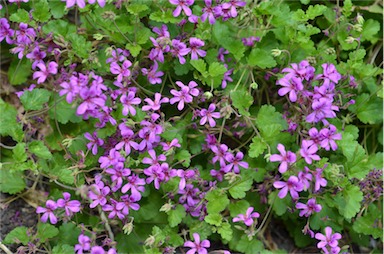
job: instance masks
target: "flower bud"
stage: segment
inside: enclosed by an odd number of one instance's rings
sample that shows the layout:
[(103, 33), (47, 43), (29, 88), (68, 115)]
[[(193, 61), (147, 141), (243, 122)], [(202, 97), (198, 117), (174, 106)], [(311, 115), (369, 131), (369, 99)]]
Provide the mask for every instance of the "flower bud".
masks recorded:
[(213, 94), (210, 92), (208, 91), (204, 93), (204, 97), (209, 100), (209, 99), (213, 97)]
[(329, 55), (333, 55), (337, 53), (336, 52), (334, 48), (327, 48), (325, 51), (325, 53)]
[(104, 37), (104, 35), (97, 33), (98, 34), (94, 34), (93, 37), (95, 40), (99, 41), (103, 39)]
[(123, 232), (127, 235), (129, 235), (132, 231), (134, 226), (133, 225), (132, 221), (128, 223), (123, 226)]
[(355, 24), (353, 27), (354, 30), (358, 32), (360, 32), (364, 29), (362, 29), (362, 25), (360, 24)]
[(145, 241), (144, 244), (149, 247), (152, 247), (154, 244), (156, 240), (154, 236), (150, 235)]
[(252, 82), (254, 83), (251, 83), (250, 87), (255, 90), (258, 89), (258, 84), (256, 82)]
[(354, 37), (350, 36), (348, 36), (345, 41), (347, 42), (345, 43), (352, 44), (356, 39)]
[(356, 17), (356, 22), (357, 20), (358, 24), (363, 25), (364, 23), (364, 18), (363, 17), (359, 12)]
[(271, 54), (275, 57), (277, 57), (281, 55), (282, 51), (279, 49), (273, 49), (272, 51), (271, 49)]
[(73, 139), (71, 138), (67, 138), (63, 140), (62, 143), (62, 144), (68, 148), (72, 145)]
[(108, 19), (114, 21), (116, 18), (116, 14), (112, 11), (108, 11), (104, 12), (101, 16), (103, 17), (101, 18)]
[(173, 205), (171, 203), (167, 203), (163, 205), (160, 209), (160, 211), (163, 211), (167, 213), (168, 212), (172, 209)]

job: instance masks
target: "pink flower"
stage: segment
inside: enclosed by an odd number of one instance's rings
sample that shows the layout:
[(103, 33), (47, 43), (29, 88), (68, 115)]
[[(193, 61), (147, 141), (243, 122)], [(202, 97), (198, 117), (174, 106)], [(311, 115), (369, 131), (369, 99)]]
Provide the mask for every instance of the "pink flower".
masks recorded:
[(208, 120), (210, 126), (213, 127), (217, 126), (216, 125), (216, 123), (214, 119), (213, 118), (219, 119), (220, 117), (220, 113), (218, 112), (214, 112), (216, 108), (215, 104), (211, 103), (208, 109), (202, 109), (200, 112), (200, 116), (202, 117), (200, 121), (200, 125), (204, 125)]
[(57, 202), (57, 206), (65, 209), (65, 213), (67, 216), (71, 216), (73, 214), (71, 213), (76, 213), (80, 211), (80, 207), (81, 205), (80, 201), (76, 200), (70, 200), (71, 196), (70, 193), (66, 192), (64, 192), (63, 195), (64, 199), (58, 199)]
[(281, 96), (283, 96), (288, 93), (289, 93), (289, 100), (292, 102), (296, 102), (297, 100), (297, 94), (298, 92), (303, 90), (304, 86), (303, 88), (302, 80), (300, 78), (294, 77), (289, 78), (285, 77), (277, 81), (277, 84), (282, 86), (283, 87), (278, 90), (278, 94)]
[(86, 139), (88, 139), (90, 141), (87, 145), (87, 147), (89, 150), (92, 149), (92, 154), (95, 155), (96, 155), (98, 151), (98, 147), (101, 147), (104, 143), (105, 142), (101, 139), (97, 137), (97, 132), (94, 132), (92, 136), (90, 133), (86, 132), (84, 135)]
[(278, 144), (277, 148), (279, 151), (281, 155), (275, 154), (274, 154), (270, 156), (270, 160), (271, 162), (275, 162), (280, 161), (281, 163), (279, 167), (279, 172), (281, 173), (285, 173), (288, 169), (289, 165), (291, 165), (296, 162), (296, 155), (292, 152), (288, 151), (287, 153), (285, 150), (285, 149), (284, 145), (280, 144)]
[(158, 66), (157, 62), (155, 60), (154, 63), (150, 68), (151, 69), (142, 68), (141, 70), (144, 76), (147, 76), (148, 81), (152, 84), (161, 84), (162, 81), (160, 77), (161, 77), (165, 74), (161, 71), (157, 72)]
[(257, 212), (253, 212), (254, 208), (253, 207), (249, 207), (246, 212), (246, 214), (239, 214), (237, 217), (233, 218), (233, 222), (243, 221), (245, 225), (250, 226), (254, 223), (254, 219), (252, 218), (259, 218), (260, 216), (261, 215)]
[(197, 86), (197, 83), (193, 81), (190, 82), (188, 86), (186, 86), (181, 82), (176, 80), (176, 84), (181, 88), (181, 91), (176, 91), (178, 90), (173, 89), (169, 92), (175, 97), (170, 99), (170, 104), (174, 104), (179, 101), (178, 106), (178, 110), (182, 110), (184, 107), (184, 103), (191, 103), (193, 99), (192, 95), (193, 96), (198, 96), (199, 92), (197, 88), (193, 88)]
[[(99, 4), (99, 6), (103, 8), (105, 6), (106, 2), (106, 0), (97, 0), (98, 4)], [(87, 1), (91, 4), (93, 4), (97, 1), (96, 0), (89, 0)]]
[(306, 163), (311, 164), (312, 164), (312, 160), (320, 161), (320, 156), (315, 153), (318, 151), (317, 145), (311, 145), (311, 142), (307, 140), (303, 140), (302, 142), (302, 146), (300, 150), (300, 152), (301, 156), (305, 159)]
[(44, 63), (41, 63), (37, 64), (37, 67), (41, 70), (39, 71), (34, 72), (33, 77), (33, 79), (38, 79), (37, 82), (39, 84), (44, 82), (47, 78), (49, 74), (57, 74), (57, 72), (58, 64), (55, 62), (50, 62), (47, 67)]
[(66, 8), (70, 8), (76, 4), (80, 7), (78, 8), (85, 8), (85, 0), (62, 0), (60, 1), (66, 2)]
[(88, 236), (81, 234), (78, 236), (78, 240), (79, 244), (76, 244), (74, 249), (77, 254), (83, 254), (83, 251), (87, 251), (90, 250), (91, 246), (91, 240)]
[(339, 233), (332, 234), (332, 228), (330, 227), (326, 227), (325, 230), (325, 235), (324, 235), (320, 233), (316, 233), (315, 238), (321, 241), (316, 246), (320, 249), (326, 250), (327, 245), (328, 246), (332, 248), (334, 248), (338, 246), (338, 240), (342, 238), (341, 234)]
[(188, 247), (192, 248), (190, 250), (185, 253), (188, 254), (195, 254), (193, 253), (202, 254), (206, 254), (208, 253), (206, 248), (209, 248), (210, 246), (210, 241), (208, 240), (204, 240), (200, 242), (200, 237), (198, 233), (193, 233), (193, 237), (195, 242), (189, 241), (188, 241), (184, 243), (184, 247)]
[(41, 221), (45, 223), (48, 219), (49, 218), (51, 224), (55, 224), (57, 223), (57, 219), (53, 212), (53, 211), (57, 209), (58, 206), (57, 205), (53, 200), (47, 200), (46, 203), (46, 208), (41, 207), (37, 207), (36, 212), (37, 213), (43, 213), (42, 218), (41, 216)]
[(322, 208), (323, 207), (319, 204), (316, 204), (316, 199), (314, 198), (312, 198), (308, 200), (307, 204), (300, 203), (300, 202), (296, 204), (296, 208), (298, 209), (302, 209), (299, 214), (300, 218), (301, 217), (303, 216), (308, 217), (315, 212), (320, 212)]
[(167, 151), (174, 147), (176, 147), (180, 148), (182, 146), (178, 143), (178, 139), (176, 138), (175, 138), (170, 142), (166, 142), (168, 143), (162, 142), (159, 144), (163, 146), (163, 151)]
[(200, 49), (200, 47), (204, 46), (206, 44), (202, 40), (197, 38), (191, 37), (189, 41), (190, 45), (190, 49), (188, 49), (188, 52), (191, 52), (191, 58), (192, 60), (196, 60), (198, 59), (198, 55), (201, 57), (205, 57), (206, 55), (206, 51)]
[(173, 11), (173, 15), (174, 17), (178, 17), (180, 14), (182, 10), (183, 10), (186, 15), (189, 16), (193, 13), (192, 12), (190, 8), (188, 7), (194, 3), (194, 0), (169, 0), (170, 3), (174, 5), (177, 5), (176, 9)]
[(201, 21), (204, 22), (205, 22), (208, 17), (209, 22), (211, 25), (215, 23), (215, 16), (213, 10), (214, 8), (212, 6), (212, 0), (205, 0), (205, 6), (202, 11), (203, 13), (201, 17)]
[(278, 197), (282, 199), (283, 198), (287, 195), (287, 194), (289, 190), (290, 194), (293, 199), (298, 199), (299, 197), (298, 192), (300, 192), (302, 191), (304, 186), (303, 185), (296, 176), (290, 176), (287, 182), (279, 181), (274, 182), (273, 186), (278, 189), (281, 189), (279, 193), (278, 192)]
[(136, 114), (136, 109), (131, 105), (137, 105), (141, 103), (141, 99), (137, 97), (135, 97), (135, 92), (131, 91), (129, 91), (127, 95), (122, 95), (120, 99), (121, 103), (123, 104), (123, 108), (122, 112), (124, 116), (128, 115), (128, 111), (131, 115), (135, 116)]
[(122, 81), (123, 77), (129, 77), (131, 74), (129, 68), (132, 64), (129, 60), (125, 60), (121, 66), (117, 63), (116, 62), (112, 62), (110, 68), (111, 73), (114, 74), (118, 75), (117, 77), (117, 81), (120, 82)]
[(155, 111), (160, 109), (162, 103), (168, 103), (169, 101), (169, 99), (165, 97), (161, 99), (161, 94), (159, 93), (155, 93), (155, 99), (153, 102), (152, 100), (148, 98), (144, 99), (145, 103), (146, 101), (148, 105), (142, 107), (142, 110), (145, 111), (153, 110)]

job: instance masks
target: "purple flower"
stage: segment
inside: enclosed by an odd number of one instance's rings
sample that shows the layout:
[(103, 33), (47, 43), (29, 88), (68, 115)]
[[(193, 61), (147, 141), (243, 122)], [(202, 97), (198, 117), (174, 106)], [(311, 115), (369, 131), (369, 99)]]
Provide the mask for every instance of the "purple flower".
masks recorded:
[(15, 92), (15, 93), (18, 97), (19, 98), (23, 95), (25, 91), (32, 91), (36, 86), (35, 84), (31, 84), (28, 88), (24, 88), (23, 91)]
[(336, 151), (338, 147), (335, 141), (336, 140), (341, 140), (342, 138), (341, 134), (340, 133), (336, 133), (337, 130), (335, 126), (333, 125), (329, 125), (327, 130), (326, 128), (325, 128), (320, 131), (320, 133), (319, 133), (322, 138), (320, 145), (322, 147), (326, 150), (328, 151), (331, 149), (334, 151)]
[(148, 164), (152, 166), (150, 167), (156, 166), (160, 166), (160, 161), (166, 161), (166, 156), (163, 154), (158, 155), (160, 156), (156, 156), (156, 152), (152, 149), (148, 151), (148, 155), (149, 154), (151, 158), (145, 157), (143, 158), (142, 163), (144, 164)]
[(84, 251), (89, 251), (91, 247), (91, 240), (88, 236), (81, 234), (78, 236), (78, 240), (79, 244), (76, 244), (74, 249), (77, 254), (83, 254)]
[(288, 169), (289, 166), (296, 162), (296, 155), (292, 152), (290, 151), (286, 152), (284, 145), (280, 144), (278, 144), (277, 148), (281, 155), (275, 154), (271, 155), (270, 157), (270, 161), (273, 162), (277, 162), (277, 161), (281, 162), (280, 166), (279, 167), (279, 172), (281, 173), (285, 173)]
[(326, 63), (322, 64), (323, 72), (323, 74), (320, 74), (315, 77), (316, 80), (324, 80), (324, 85), (328, 85), (331, 81), (332, 82), (335, 84), (337, 84), (339, 80), (340, 80), (342, 76), (341, 75), (336, 69), (336, 68), (333, 64), (329, 64)]
[[(97, 0), (98, 4), (99, 4), (99, 6), (103, 8), (105, 6), (106, 2), (106, 0)], [(87, 1), (91, 4), (93, 4), (97, 1), (96, 0), (89, 0)]]
[(33, 77), (33, 79), (37, 79), (38, 77), (37, 83), (39, 84), (44, 82), (47, 78), (49, 74), (57, 74), (57, 70), (58, 64), (55, 62), (50, 62), (47, 67), (44, 63), (41, 63), (37, 64), (37, 67), (41, 70), (39, 71), (34, 72)]
[(228, 158), (229, 157), (228, 146), (224, 144), (220, 144), (222, 145), (215, 145), (210, 147), (212, 152), (216, 155), (212, 158), (212, 162), (215, 163), (218, 161), (220, 162), (220, 165), (223, 169), (226, 165), (226, 158)]
[(90, 208), (94, 208), (98, 205), (104, 206), (107, 202), (106, 196), (110, 193), (110, 189), (108, 186), (104, 186), (103, 182), (100, 182), (100, 186), (96, 184), (91, 185), (91, 189), (88, 193), (88, 199), (89, 197), (92, 201), (91, 205), (90, 203)]
[[(228, 70), (224, 73), (224, 74), (221, 86), (223, 89), (226, 88), (227, 84), (227, 82), (232, 82), (233, 80), (230, 75), (232, 75), (234, 69), (233, 68)], [(224, 64), (225, 67), (228, 68), (227, 64)]]
[(42, 222), (46, 223), (49, 217), (49, 219), (51, 224), (55, 224), (57, 223), (57, 219), (53, 212), (53, 211), (57, 209), (58, 206), (57, 205), (53, 200), (47, 200), (46, 203), (46, 208), (45, 208), (38, 206), (36, 210), (36, 213), (43, 213), (41, 220)]
[(200, 242), (200, 237), (198, 233), (193, 233), (194, 242), (190, 241), (187, 241), (184, 243), (184, 247), (188, 247), (192, 248), (190, 250), (185, 253), (188, 254), (195, 254), (193, 253), (202, 254), (206, 254), (208, 253), (206, 248), (209, 248), (210, 246), (210, 241), (208, 240), (204, 240)]
[(320, 156), (315, 153), (318, 151), (317, 145), (312, 145), (310, 141), (306, 140), (304, 140), (303, 139), (302, 144), (300, 151), (301, 156), (305, 159), (306, 163), (311, 164), (312, 164), (312, 160), (320, 161)]
[(145, 103), (146, 101), (148, 105), (142, 107), (142, 110), (144, 111), (155, 110), (153, 111), (159, 110), (162, 103), (168, 103), (169, 101), (169, 99), (165, 97), (161, 99), (161, 94), (159, 93), (155, 93), (155, 99), (153, 102), (152, 100), (148, 98), (144, 99)]
[(260, 37), (250, 36), (252, 37), (241, 38), (243, 39), (241, 39), (244, 45), (246, 46), (253, 47), (255, 43), (255, 42), (259, 42), (260, 41)]
[(148, 81), (152, 84), (161, 84), (162, 81), (160, 77), (161, 77), (165, 74), (161, 71), (157, 72), (158, 66), (157, 62), (155, 60), (154, 63), (150, 68), (149, 70), (145, 68), (142, 68), (141, 70), (144, 76), (147, 76)]
[(305, 191), (310, 188), (310, 183), (312, 180), (312, 175), (309, 171), (309, 168), (305, 166), (304, 169), (304, 171), (300, 171), (298, 174), (298, 178), (301, 183), (303, 184), (304, 188), (303, 190)]
[(224, 56), (227, 54), (229, 54), (229, 51), (224, 48), (220, 47), (222, 48), (219, 48), (217, 59), (222, 62), (225, 62), (225, 60)]
[(327, 185), (327, 180), (321, 176), (323, 171), (327, 166), (327, 164), (325, 164), (323, 168), (318, 168), (316, 169), (316, 173), (314, 174), (315, 180), (315, 192), (319, 191), (321, 186), (324, 187)]
[(5, 39), (8, 44), (12, 44), (13, 42), (12, 38), (14, 35), (14, 30), (10, 28), (10, 26), (7, 19), (5, 18), (1, 18), (0, 21), (0, 42), (4, 40)]
[(312, 198), (308, 200), (307, 204), (301, 203), (300, 202), (296, 204), (296, 208), (298, 209), (302, 209), (299, 214), (300, 218), (301, 217), (303, 216), (308, 217), (315, 212), (320, 212), (322, 208), (323, 207), (319, 204), (316, 204), (316, 199), (314, 198)]
[(131, 197), (135, 199), (135, 200), (139, 200), (141, 199), (141, 195), (140, 192), (144, 192), (145, 190), (144, 185), (145, 187), (145, 180), (138, 177), (137, 175), (133, 174), (127, 178), (128, 182), (128, 183), (124, 185), (121, 189), (122, 194), (123, 193), (125, 193), (129, 190), (131, 190)]
[(122, 220), (126, 217), (125, 216), (122, 212), (122, 211), (125, 206), (126, 205), (122, 202), (119, 202), (111, 198), (110, 200), (111, 204), (107, 204), (102, 207), (103, 211), (110, 211), (108, 218), (111, 219), (115, 218), (116, 216), (120, 219)]
[(341, 234), (339, 233), (332, 234), (332, 228), (328, 226), (328, 227), (325, 228), (325, 235), (318, 233), (315, 234), (315, 238), (320, 241), (317, 245), (318, 249), (323, 249), (325, 252), (327, 249), (326, 247), (328, 246), (332, 248), (334, 248), (338, 246), (338, 240), (342, 238)]
[(250, 226), (254, 223), (254, 219), (252, 218), (259, 218), (260, 216), (261, 215), (257, 212), (253, 212), (254, 208), (253, 207), (249, 207), (246, 212), (245, 214), (240, 214), (234, 218), (233, 219), (232, 221), (234, 222), (243, 221), (246, 226)]
[(115, 149), (118, 150), (122, 149), (124, 146), (124, 150), (127, 156), (128, 155), (131, 153), (131, 147), (135, 149), (136, 150), (138, 149), (138, 145), (134, 140), (133, 142), (134, 137), (134, 133), (130, 128), (125, 125), (125, 123), (120, 123), (119, 126), (120, 132), (122, 136), (121, 141), (119, 142), (115, 145)]
[(106, 168), (110, 166), (116, 165), (119, 162), (124, 162), (125, 160), (125, 158), (121, 156), (121, 154), (115, 149), (111, 149), (109, 152), (108, 156), (101, 156), (98, 161), (100, 163), (100, 167), (102, 168)]
[(128, 115), (128, 111), (131, 115), (135, 116), (136, 114), (136, 109), (131, 105), (138, 105), (141, 103), (141, 99), (137, 97), (135, 97), (135, 92), (131, 91), (129, 91), (128, 94), (125, 95), (125, 94), (121, 96), (120, 100), (123, 106), (123, 108), (122, 112), (124, 116)]
[(76, 4), (78, 6), (80, 7), (78, 8), (85, 8), (85, 0), (62, 0), (60, 1), (66, 2), (66, 8), (70, 8)]
[(222, 8), (225, 9), (229, 9), (229, 14), (230, 12), (231, 17), (234, 17), (233, 18), (237, 16), (237, 12), (236, 7), (243, 7), (247, 4), (246, 3), (245, 1), (237, 0), (230, 0), (230, 2), (226, 2), (222, 4)]
[(171, 148), (176, 147), (180, 148), (182, 146), (178, 143), (178, 139), (176, 138), (175, 138), (170, 142), (166, 142), (168, 143), (163, 142), (159, 143), (163, 146), (163, 151), (165, 151), (165, 152), (170, 150)]
[(193, 96), (198, 96), (199, 94), (199, 90), (195, 88), (193, 88), (198, 86), (196, 82), (192, 81), (190, 81), (188, 86), (186, 86), (181, 82), (176, 80), (176, 84), (182, 89), (179, 91), (173, 89), (169, 92), (175, 97), (170, 99), (170, 104), (174, 104), (179, 101), (178, 106), (178, 110), (182, 110), (184, 107), (184, 103), (191, 103), (193, 99), (192, 95)]
[(93, 246), (91, 249), (90, 254), (105, 254), (105, 251), (103, 247), (99, 246)]
[(150, 39), (152, 42), (154, 46), (154, 48), (152, 48), (150, 52), (149, 57), (152, 61), (157, 60), (163, 63), (164, 61), (164, 52), (169, 52), (170, 50), (170, 49), (169, 45), (166, 44), (160, 39), (155, 40), (154, 38), (150, 37)]
[(120, 82), (122, 81), (123, 77), (129, 77), (131, 74), (129, 68), (132, 64), (129, 60), (125, 60), (121, 66), (116, 62), (112, 62), (110, 66), (110, 70), (112, 74), (114, 74), (118, 75), (117, 77), (117, 81)]
[(313, 112), (309, 114), (306, 118), (306, 121), (310, 123), (316, 123), (320, 121), (322, 121), (326, 118), (335, 118), (337, 114), (333, 111), (339, 111), (339, 107), (332, 105), (332, 99), (331, 99), (323, 97), (321, 98), (312, 102), (312, 106)]
[(200, 116), (202, 117), (200, 121), (200, 125), (204, 125), (208, 120), (210, 126), (213, 127), (217, 126), (216, 125), (214, 118), (219, 119), (220, 117), (220, 113), (218, 112), (214, 112), (216, 108), (215, 104), (211, 103), (208, 109), (202, 109), (200, 112)]
[(186, 44), (177, 39), (173, 39), (172, 42), (172, 49), (169, 51), (173, 54), (171, 55), (175, 57), (177, 56), (179, 60), (180, 64), (185, 64), (186, 60), (184, 57), (186, 55), (190, 52), (190, 49), (187, 48)]
[(96, 155), (98, 151), (98, 147), (101, 147), (104, 143), (105, 142), (101, 139), (97, 137), (97, 132), (95, 131), (92, 136), (91, 134), (87, 132), (84, 134), (85, 138), (89, 140), (90, 141), (87, 145), (87, 148), (90, 150), (92, 147), (92, 154), (95, 155)]
[(290, 101), (295, 102), (297, 101), (297, 94), (298, 92), (303, 90), (304, 86), (303, 88), (302, 80), (296, 77), (292, 77), (289, 79), (285, 77), (283, 78), (278, 80), (277, 83), (279, 85), (284, 86), (278, 90), (278, 94), (281, 96), (283, 96), (288, 93), (289, 93), (289, 97)]
[(212, 0), (205, 0), (205, 5), (206, 5), (202, 10), (203, 13), (201, 17), (201, 21), (204, 22), (205, 22), (208, 17), (208, 19), (210, 24), (212, 25), (216, 22), (215, 17), (212, 5)]
[(290, 176), (287, 182), (279, 181), (274, 182), (273, 186), (278, 189), (281, 189), (279, 193), (278, 192), (278, 197), (282, 199), (283, 198), (287, 195), (287, 194), (289, 190), (290, 194), (293, 199), (298, 199), (299, 197), (298, 192), (300, 192), (302, 191), (304, 186), (303, 185), (296, 176)]
[(314, 76), (315, 68), (311, 66), (307, 60), (304, 60), (299, 63), (300, 64), (292, 63), (291, 66), (293, 68), (285, 68), (281, 71), (284, 73), (285, 72), (289, 73), (283, 78), (287, 78), (289, 79), (293, 77), (296, 77), (301, 79), (302, 80), (306, 79), (304, 80), (310, 81)]
[(80, 211), (80, 207), (81, 205), (80, 201), (76, 200), (70, 200), (71, 195), (67, 192), (64, 192), (63, 195), (64, 199), (58, 199), (57, 202), (57, 206), (65, 209), (65, 213), (67, 216), (71, 216), (73, 214), (71, 213), (76, 213)]
[(234, 173), (240, 173), (240, 171), (239, 166), (243, 168), (248, 169), (249, 166), (247, 162), (243, 161), (242, 161), (244, 156), (242, 152), (236, 152), (238, 153), (234, 156), (232, 153), (228, 153), (225, 155), (225, 159), (229, 164), (226, 166), (225, 167), (224, 171), (227, 172), (229, 172), (233, 167)]
[(140, 199), (135, 199), (135, 197), (134, 196), (124, 195), (122, 196), (121, 197), (122, 202), (123, 200), (124, 206), (122, 210), (122, 211), (124, 215), (128, 215), (129, 213), (129, 209), (135, 210), (136, 211), (140, 209), (140, 205), (136, 203), (134, 203)]
[(188, 48), (188, 52), (191, 52), (191, 58), (192, 60), (196, 60), (198, 59), (198, 55), (201, 57), (205, 57), (206, 55), (206, 51), (200, 49), (200, 47), (204, 46), (205, 45), (203, 41), (200, 39), (193, 37), (191, 37), (189, 41), (190, 45), (190, 48)]
[(123, 181), (123, 177), (125, 178), (131, 174), (131, 170), (129, 168), (125, 168), (124, 165), (125, 164), (121, 162), (117, 164), (112, 168), (109, 168), (104, 171), (111, 176), (112, 184), (111, 183), (112, 191), (115, 192), (122, 186)]
[(16, 39), (18, 43), (26, 45), (30, 44), (35, 38), (36, 37), (36, 33), (34, 29), (35, 28), (28, 28), (28, 25), (24, 23), (20, 23), (19, 26), (19, 30), (16, 30)]
[(188, 16), (192, 15), (192, 12), (190, 8), (188, 7), (194, 3), (194, 0), (169, 0), (170, 3), (174, 5), (177, 5), (176, 9), (173, 11), (173, 15), (174, 17), (178, 17), (180, 14), (182, 10), (183, 10), (187, 17)]

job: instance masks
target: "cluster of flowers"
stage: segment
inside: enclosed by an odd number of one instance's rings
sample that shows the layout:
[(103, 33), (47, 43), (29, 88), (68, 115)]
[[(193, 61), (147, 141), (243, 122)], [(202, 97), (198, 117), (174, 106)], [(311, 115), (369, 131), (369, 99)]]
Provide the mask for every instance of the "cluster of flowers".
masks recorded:
[[(299, 105), (297, 114), (293, 117), (300, 119), (304, 116), (307, 123), (314, 124), (321, 123), (325, 126), (320, 130), (313, 126), (308, 132), (303, 131), (305, 139), (303, 138), (299, 152), (300, 156), (309, 165), (321, 159), (317, 153), (320, 147), (327, 151), (333, 150), (337, 150), (336, 140), (341, 140), (341, 134), (337, 132), (336, 127), (328, 122), (327, 119), (336, 117), (335, 111), (339, 111), (339, 107), (334, 103), (334, 99), (336, 92), (335, 88), (342, 77), (337, 71), (333, 64), (322, 64), (323, 73), (315, 76), (315, 68), (311, 66), (308, 62), (304, 60), (298, 64), (294, 63), (291, 68), (286, 68), (281, 71), (287, 74), (276, 82), (278, 85), (282, 86), (277, 93), (281, 96), (287, 95), (290, 101)], [(323, 168), (317, 168), (311, 171), (306, 165), (303, 171), (298, 172), (297, 176), (291, 174), (287, 181), (275, 181), (273, 186), (280, 190), (278, 194), (278, 198), (284, 198), (289, 191), (292, 198), (296, 203), (296, 208), (300, 210), (299, 216), (303, 216), (308, 217), (315, 212), (320, 212), (322, 208), (320, 204), (316, 204), (316, 197), (309, 198), (306, 204), (298, 202), (299, 198), (299, 193), (303, 191), (309, 191), (313, 194), (319, 193), (321, 187), (327, 186), (327, 180), (321, 175), (328, 164), (325, 164)], [(294, 169), (294, 165), (298, 159), (296, 154), (290, 151), (286, 151), (283, 144), (279, 144), (277, 148), (280, 154), (274, 154), (270, 156), (270, 162), (280, 162), (279, 168), (279, 172), (283, 174)], [(342, 237), (339, 233), (332, 235), (332, 229), (327, 227), (325, 236), (318, 233), (315, 235), (311, 230), (305, 229), (304, 232), (309, 232), (311, 236), (321, 241), (317, 246), (328, 254), (329, 248), (332, 253), (340, 253), (337, 240)], [(297, 130), (299, 126), (292, 119), (288, 119), (290, 132)], [(321, 85), (313, 85), (316, 80)], [(311, 189), (311, 181), (313, 184), (313, 189)]]
[[(77, 254), (83, 254), (84, 252), (92, 254), (117, 254), (116, 248), (110, 247), (112, 240), (106, 237), (103, 241), (103, 245), (101, 246), (97, 245), (91, 238), (83, 233), (81, 233), (78, 237), (78, 244), (75, 245), (74, 250)], [(108, 251), (105, 251), (104, 247), (108, 248)]]
[(364, 195), (363, 203), (368, 204), (372, 203), (380, 198), (383, 194), (383, 174), (382, 170), (377, 169), (373, 169), (373, 170), (369, 172), (367, 176), (359, 183), (361, 191), (365, 194)]

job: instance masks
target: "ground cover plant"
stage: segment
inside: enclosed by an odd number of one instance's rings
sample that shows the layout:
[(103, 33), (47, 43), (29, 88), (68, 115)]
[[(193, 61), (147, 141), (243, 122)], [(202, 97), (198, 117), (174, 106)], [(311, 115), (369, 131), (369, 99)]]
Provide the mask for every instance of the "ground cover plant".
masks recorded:
[[(56, 1), (8, 0), (0, 4), (1, 79), (0, 122), (2, 214), (11, 213), (11, 227), (2, 232), (0, 248), (7, 253), (248, 253), (382, 253), (383, 233), (383, 160), (382, 1), (331, 1), (153, 0), (76, 0)], [(33, 207), (35, 222), (27, 226), (17, 207), (9, 208), (21, 199)]]

